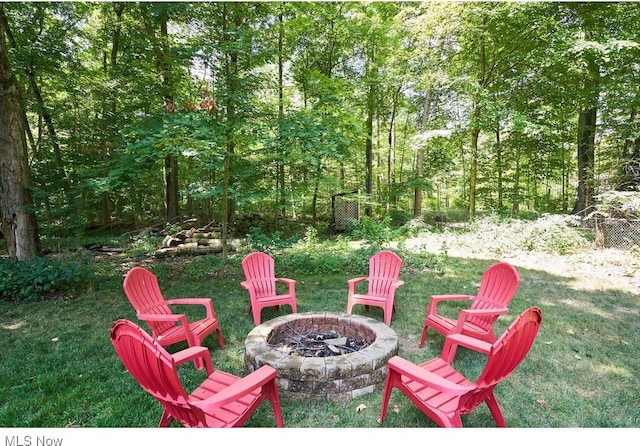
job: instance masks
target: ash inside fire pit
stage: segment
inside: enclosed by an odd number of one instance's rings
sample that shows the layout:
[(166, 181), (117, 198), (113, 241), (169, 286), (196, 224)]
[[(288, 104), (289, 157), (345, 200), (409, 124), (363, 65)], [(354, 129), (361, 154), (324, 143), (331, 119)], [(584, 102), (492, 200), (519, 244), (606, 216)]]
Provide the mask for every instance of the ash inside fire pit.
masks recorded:
[(355, 352), (367, 347), (370, 344), (365, 340), (352, 337), (344, 336), (333, 330), (327, 332), (311, 331), (305, 334), (293, 332), (284, 334), (284, 338), (273, 345), (276, 350), (286, 354), (307, 357), (325, 357), (341, 355)]

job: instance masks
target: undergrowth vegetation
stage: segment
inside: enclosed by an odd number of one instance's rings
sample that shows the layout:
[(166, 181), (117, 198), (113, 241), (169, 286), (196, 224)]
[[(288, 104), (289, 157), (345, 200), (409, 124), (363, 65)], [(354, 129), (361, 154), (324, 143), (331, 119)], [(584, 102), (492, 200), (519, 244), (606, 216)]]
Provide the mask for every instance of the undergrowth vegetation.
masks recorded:
[[(390, 218), (378, 220), (364, 216), (360, 221), (352, 221), (345, 233), (333, 238), (322, 237), (314, 227), (307, 227), (304, 233), (286, 236), (280, 231), (265, 233), (261, 228), (252, 227), (246, 237), (246, 250), (260, 251), (286, 258), (282, 263), (282, 272), (291, 275), (302, 275), (354, 273), (367, 270), (367, 259), (374, 253), (389, 246), (392, 241), (397, 241), (395, 249), (400, 255), (408, 253), (402, 241), (410, 237), (427, 236), (436, 229), (418, 218), (401, 225), (394, 224)], [(548, 215), (533, 221), (491, 216), (478, 219), (463, 230), (451, 229), (451, 242), (473, 250), (479, 247), (499, 255), (504, 252), (523, 251), (536, 251), (557, 254), (566, 254), (590, 247), (594, 244), (590, 235), (577, 227), (574, 216)], [(57, 254), (22, 262), (0, 259), (0, 273), (5, 278), (0, 284), (0, 299), (14, 302), (31, 301), (63, 295), (69, 296), (95, 287), (100, 266), (93, 263), (86, 253), (67, 242), (57, 242)], [(125, 255), (133, 258), (152, 255), (160, 242), (159, 237), (139, 236), (134, 238), (110, 236), (90, 239), (75, 239), (76, 245), (88, 246), (92, 241), (127, 248)], [(442, 271), (442, 257), (414, 250), (406, 258), (404, 268), (416, 271)], [(443, 246), (440, 254), (446, 256), (447, 247)], [(238, 259), (229, 259), (232, 265)], [(106, 276), (113, 271), (103, 271)]]

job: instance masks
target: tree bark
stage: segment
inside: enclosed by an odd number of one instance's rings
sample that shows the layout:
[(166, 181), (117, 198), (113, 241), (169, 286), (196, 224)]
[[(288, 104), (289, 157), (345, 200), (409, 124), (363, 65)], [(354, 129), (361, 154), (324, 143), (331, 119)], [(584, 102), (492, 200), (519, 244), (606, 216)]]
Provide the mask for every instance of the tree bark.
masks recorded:
[[(173, 93), (174, 83), (171, 73), (171, 54), (166, 44), (168, 35), (168, 15), (167, 10), (160, 6), (159, 15), (160, 38), (158, 40), (154, 27), (159, 23), (153, 19), (147, 8), (154, 8), (156, 4), (144, 4), (140, 6), (147, 34), (152, 43), (156, 64), (161, 77), (162, 98), (166, 110), (170, 113), (175, 112)], [(175, 154), (167, 153), (163, 161), (163, 169), (165, 212), (165, 222), (172, 222), (176, 220), (179, 214), (178, 158)]]
[(572, 213), (578, 215), (586, 215), (591, 207), (594, 193), (594, 158), (595, 136), (596, 116), (597, 110), (594, 108), (581, 111), (579, 115), (578, 134), (578, 151), (577, 155), (578, 167), (578, 186), (576, 202)]
[(367, 101), (366, 139), (365, 156), (366, 160), (365, 173), (365, 190), (369, 198), (365, 207), (365, 213), (368, 217), (372, 217), (372, 209), (369, 200), (373, 191), (373, 124), (375, 105), (375, 89), (373, 85), (371, 85), (368, 92)]
[[(39, 248), (36, 216), (32, 209), (33, 203), (30, 191), (31, 179), (27, 156), (27, 145), (18, 84), (9, 64), (5, 43), (5, 25), (0, 19), (0, 197), (0, 209), (2, 220), (2, 230), (6, 243), (9, 256), (19, 261), (26, 260), (36, 257), (39, 253)], [(3, 14), (3, 6), (0, 2), (0, 14)]]
[[(425, 132), (427, 129), (430, 116), (431, 106), (433, 93), (432, 89), (428, 89), (426, 95), (422, 117), (421, 124), (421, 131)], [(424, 165), (425, 147), (420, 146), (417, 153), (416, 166), (416, 180), (421, 183), (424, 172)], [(414, 190), (414, 216), (417, 217), (422, 214), (422, 188), (418, 185)]]

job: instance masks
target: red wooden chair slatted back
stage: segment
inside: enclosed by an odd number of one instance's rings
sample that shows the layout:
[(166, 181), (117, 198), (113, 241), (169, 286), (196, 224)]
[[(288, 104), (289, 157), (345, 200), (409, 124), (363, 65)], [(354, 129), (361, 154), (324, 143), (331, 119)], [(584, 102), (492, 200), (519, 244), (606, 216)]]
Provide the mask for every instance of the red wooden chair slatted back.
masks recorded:
[[(276, 370), (266, 365), (242, 378), (214, 369), (208, 350), (200, 346), (192, 347), (172, 356), (153, 338), (132, 322), (121, 319), (114, 323), (110, 332), (112, 344), (125, 367), (140, 386), (157, 400), (164, 409), (159, 423), (159, 427), (167, 427), (175, 420), (187, 427), (229, 427), (242, 426), (265, 400), (270, 400), (277, 426), (282, 428), (283, 422), (279, 398), (275, 380)], [(178, 375), (176, 357), (180, 357), (180, 364), (192, 360), (197, 356), (206, 364), (207, 378), (194, 390), (188, 395)]]
[(142, 388), (159, 401), (167, 413), (187, 426), (205, 426), (205, 417), (201, 410), (188, 404), (188, 396), (179, 378), (175, 364), (170, 354), (138, 326), (127, 320), (120, 320), (115, 322), (111, 330), (111, 339), (117, 353), (125, 367)]
[(253, 284), (255, 295), (258, 298), (274, 296), (276, 293), (275, 262), (273, 258), (263, 253), (252, 253), (243, 260), (242, 264), (247, 280)]
[(517, 366), (524, 360), (531, 348), (538, 333), (542, 318), (541, 311), (533, 306), (522, 313), (493, 345), (487, 358), (485, 366), (475, 382), (477, 388), (462, 397), (460, 402), (461, 412), (466, 413), (470, 412), (479, 404), (487, 399), (487, 395), (493, 393), (495, 387), (513, 373)]
[[(424, 346), (428, 327), (445, 336), (457, 332), (492, 343), (496, 340), (493, 327), (499, 316), (507, 312), (509, 304), (515, 295), (520, 285), (520, 280), (517, 270), (510, 264), (506, 262), (499, 262), (486, 269), (482, 276), (480, 286), (475, 296), (461, 295), (432, 295), (425, 319), (419, 346)], [(469, 309), (461, 312), (457, 320), (446, 317), (437, 312), (437, 305), (447, 300), (468, 300), (473, 299)], [(485, 314), (477, 314), (482, 310)]]
[[(261, 312), (264, 307), (276, 307), (278, 308), (282, 305), (290, 305), (293, 313), (297, 313), (296, 293), (295, 289), (296, 281), (292, 279), (277, 277), (275, 273), (275, 260), (270, 256), (261, 252), (254, 252), (247, 255), (242, 262), (242, 268), (245, 276), (245, 280), (241, 282), (241, 286), (249, 292), (250, 302), (247, 313), (253, 315), (254, 323), (259, 326), (261, 319)], [(287, 287), (287, 291), (278, 295), (277, 283), (284, 283)]]
[(388, 296), (393, 285), (397, 282), (400, 272), (402, 264), (402, 259), (393, 252), (389, 251), (382, 251), (371, 257), (369, 264), (368, 289), (367, 294), (373, 296)]
[[(203, 340), (213, 332), (217, 332), (218, 343), (221, 349), (225, 348), (222, 332), (210, 298), (185, 298), (165, 300), (160, 289), (157, 277), (152, 272), (140, 267), (135, 267), (128, 271), (124, 279), (123, 288), (128, 299), (136, 311), (136, 316), (147, 324), (150, 329), (155, 340), (162, 345), (170, 345), (185, 341), (191, 346), (201, 345)], [(191, 321), (183, 314), (176, 314), (171, 309), (170, 304), (198, 306), (204, 309), (206, 313), (202, 318)], [(198, 359), (195, 364), (198, 369), (202, 368), (202, 362)]]
[[(488, 309), (508, 307), (509, 303), (515, 295), (519, 286), (520, 281), (518, 273), (513, 266), (505, 262), (500, 262), (486, 269), (483, 275), (480, 287), (470, 309)], [(470, 316), (468, 322), (481, 328), (485, 331), (491, 330), (499, 315), (491, 316)]]
[(542, 319), (541, 310), (536, 307), (531, 307), (520, 314), (496, 342), (490, 347), (484, 368), (474, 383), (468, 380), (443, 358), (435, 358), (419, 365), (415, 365), (397, 356), (389, 359), (387, 377), (383, 394), (379, 423), (383, 422), (387, 416), (391, 390), (395, 387), (404, 394), (426, 415), (442, 427), (462, 427), (461, 415), (472, 412), (480, 403), (486, 403), (498, 427), (505, 427), (506, 423), (494, 393), (495, 387), (511, 375), (528, 354), (539, 331)]
[[(127, 298), (138, 313), (157, 315), (170, 315), (172, 312), (165, 300), (160, 289), (157, 277), (149, 271), (140, 267), (133, 267), (127, 274), (124, 280), (124, 288)], [(156, 338), (168, 330), (174, 327), (176, 323), (161, 321), (146, 321), (149, 327)]]
[[(366, 277), (358, 277), (347, 281), (348, 287), (347, 313), (351, 314), (354, 305), (359, 304), (364, 305), (366, 310), (371, 306), (379, 307), (383, 309), (384, 322), (388, 325), (391, 325), (392, 314), (395, 310), (394, 300), (396, 290), (405, 283), (398, 279), (403, 262), (398, 255), (391, 251), (387, 250), (383, 250), (373, 255), (369, 260), (369, 275)], [(361, 294), (357, 292), (357, 284), (367, 281), (367, 290), (366, 294)]]

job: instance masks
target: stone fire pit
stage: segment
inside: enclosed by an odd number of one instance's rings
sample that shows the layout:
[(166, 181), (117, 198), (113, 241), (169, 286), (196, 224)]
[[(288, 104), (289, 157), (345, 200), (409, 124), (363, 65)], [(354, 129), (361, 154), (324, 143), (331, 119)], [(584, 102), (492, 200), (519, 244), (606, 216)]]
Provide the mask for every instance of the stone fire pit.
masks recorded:
[[(300, 400), (311, 399), (331, 401), (351, 399), (358, 396), (382, 389), (387, 371), (387, 361), (398, 353), (399, 343), (396, 333), (388, 326), (381, 321), (366, 317), (341, 313), (296, 313), (278, 317), (255, 327), (246, 338), (244, 360), (247, 371), (251, 372), (266, 364), (278, 370), (276, 380), (281, 398)], [(307, 357), (291, 354), (275, 347), (289, 331), (302, 334), (311, 331), (323, 332), (334, 331), (343, 336), (364, 339), (368, 346), (358, 351), (337, 356), (317, 357)]]

